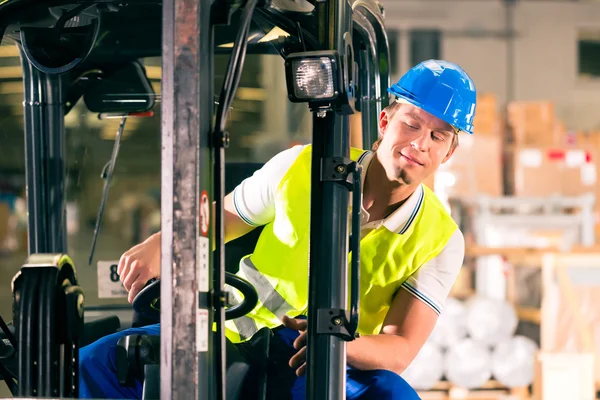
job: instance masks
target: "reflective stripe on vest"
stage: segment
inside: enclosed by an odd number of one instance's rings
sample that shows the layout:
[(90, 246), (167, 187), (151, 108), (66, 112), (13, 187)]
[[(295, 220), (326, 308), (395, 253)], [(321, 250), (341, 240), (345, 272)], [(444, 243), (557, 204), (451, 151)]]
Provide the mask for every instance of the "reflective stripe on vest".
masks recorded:
[[(243, 341), (248, 339), (252, 337), (258, 330), (257, 326), (254, 320), (247, 316), (243, 316), (232, 320), (236, 330), (239, 334), (239, 338)], [(241, 300), (239, 298), (237, 290), (234, 289), (226, 285), (224, 290), (228, 293), (229, 304), (227, 305), (234, 306), (240, 304)]]
[[(275, 219), (265, 226), (259, 238), (253, 254), (241, 260), (239, 275), (252, 283), (259, 293), (259, 302), (253, 311), (244, 317), (226, 322), (226, 335), (233, 343), (246, 340), (263, 327), (273, 328), (279, 326), (283, 315), (293, 316), (306, 315), (308, 304), (308, 292), (310, 199), (311, 146), (307, 146), (285, 174), (275, 193)], [(394, 296), (402, 283), (422, 265), (437, 255), (444, 247), (456, 229), (457, 225), (431, 190), (424, 186), (424, 193), (420, 209), (412, 215), (400, 232), (391, 232), (383, 225), (371, 231), (361, 239), (361, 300), (359, 314), (359, 334), (378, 334)], [(366, 152), (352, 148), (350, 158), (356, 161)]]

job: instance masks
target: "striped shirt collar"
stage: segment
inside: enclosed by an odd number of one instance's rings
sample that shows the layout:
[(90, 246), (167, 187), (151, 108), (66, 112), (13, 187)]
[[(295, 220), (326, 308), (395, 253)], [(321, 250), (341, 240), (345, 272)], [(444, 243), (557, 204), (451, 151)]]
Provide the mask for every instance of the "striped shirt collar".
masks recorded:
[[(422, 185), (419, 186), (402, 205), (382, 221), (375, 221), (369, 222), (369, 225), (377, 222), (382, 223), (389, 230), (403, 235), (410, 227), (416, 218), (422, 206), (424, 197), (424, 191)], [(363, 167), (363, 173), (361, 174), (362, 186), (364, 189), (364, 182), (368, 168), (374, 156), (374, 152), (368, 151), (359, 156), (358, 163)], [(361, 213), (368, 221), (369, 214), (361, 205)]]

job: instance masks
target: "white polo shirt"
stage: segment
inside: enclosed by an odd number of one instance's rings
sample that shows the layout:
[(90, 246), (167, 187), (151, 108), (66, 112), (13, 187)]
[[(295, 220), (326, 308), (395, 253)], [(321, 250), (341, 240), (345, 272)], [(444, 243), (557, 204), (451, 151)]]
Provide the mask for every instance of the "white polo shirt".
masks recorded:
[[(276, 155), (250, 177), (246, 179), (235, 188), (233, 194), (233, 202), (239, 217), (251, 226), (265, 225), (273, 220), (275, 216), (275, 192), (285, 174), (305, 147), (299, 145), (283, 151)], [(436, 313), (440, 314), (449, 292), (455, 281), (462, 266), (465, 251), (464, 238), (461, 232), (458, 228), (438, 256), (426, 263), (403, 283), (402, 287), (432, 308)], [(404, 233), (414, 221), (421, 209), (424, 193), (422, 185), (396, 210), (383, 220), (369, 221), (369, 213), (361, 206), (361, 237), (382, 224), (392, 232)], [(369, 151), (363, 154), (358, 161), (363, 167), (363, 181), (374, 153)]]

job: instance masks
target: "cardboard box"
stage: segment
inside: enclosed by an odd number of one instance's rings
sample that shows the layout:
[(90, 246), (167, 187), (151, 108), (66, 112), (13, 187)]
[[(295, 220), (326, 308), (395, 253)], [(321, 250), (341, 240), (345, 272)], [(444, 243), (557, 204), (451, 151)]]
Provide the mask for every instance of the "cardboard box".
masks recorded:
[(518, 145), (533, 146), (548, 146), (564, 144), (564, 128), (559, 125), (555, 115), (555, 106), (554, 102), (547, 101), (531, 102), (512, 102), (508, 105), (507, 112), (508, 125), (512, 132), (513, 142)]
[(578, 196), (587, 193), (596, 193), (597, 187), (596, 150), (592, 148), (578, 147), (567, 147), (540, 146), (536, 147), (515, 147), (513, 156), (514, 180), (514, 194), (520, 196), (546, 196), (553, 195)]
[(496, 97), (494, 94), (486, 93), (477, 95), (477, 103), (476, 112), (473, 125), (475, 134), (480, 135), (491, 135), (495, 136), (500, 134), (500, 120), (498, 110), (498, 102)]
[(448, 161), (440, 166), (435, 177), (435, 191), (454, 198), (469, 197), (480, 194), (485, 194), (491, 196), (499, 196), (503, 195), (502, 170), (502, 139), (498, 136), (472, 135), (461, 135), (459, 147)]
[[(600, 131), (588, 131), (584, 132), (575, 132), (569, 133), (569, 142), (576, 146), (583, 146), (600, 150)], [(596, 236), (597, 243), (600, 244), (600, 184), (596, 185), (595, 200), (596, 198), (595, 207)], [(596, 178), (600, 177), (600, 160), (596, 162)]]

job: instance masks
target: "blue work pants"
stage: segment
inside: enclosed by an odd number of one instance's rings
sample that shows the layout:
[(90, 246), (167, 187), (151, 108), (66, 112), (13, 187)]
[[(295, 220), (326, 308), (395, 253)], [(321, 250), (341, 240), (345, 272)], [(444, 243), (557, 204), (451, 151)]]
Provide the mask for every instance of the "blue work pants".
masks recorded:
[[(142, 382), (137, 381), (133, 386), (121, 386), (117, 380), (115, 361), (115, 350), (119, 339), (124, 336), (134, 334), (160, 335), (160, 325), (156, 324), (143, 327), (127, 329), (104, 337), (80, 350), (80, 398), (111, 399), (140, 399), (142, 395)], [(305, 400), (305, 376), (297, 377), (294, 370), (288, 366), (289, 359), (296, 351), (293, 347), (293, 341), (298, 337), (298, 332), (287, 328), (279, 328), (274, 330), (274, 335), (271, 341), (270, 353), (268, 366), (267, 395), (268, 399), (276, 399)], [(347, 372), (347, 384), (346, 388), (348, 400), (419, 400), (418, 395), (405, 380), (395, 373), (385, 370), (377, 370), (363, 371), (348, 367)], [(228, 351), (235, 351), (235, 347), (229, 343)]]

